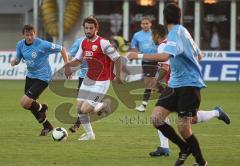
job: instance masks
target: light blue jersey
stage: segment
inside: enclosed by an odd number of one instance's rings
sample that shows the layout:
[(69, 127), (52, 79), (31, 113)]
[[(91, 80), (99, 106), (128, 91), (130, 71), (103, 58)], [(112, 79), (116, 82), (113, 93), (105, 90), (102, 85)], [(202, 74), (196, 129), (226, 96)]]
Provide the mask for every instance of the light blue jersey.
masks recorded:
[(140, 31), (135, 33), (132, 39), (131, 44), (131, 48), (135, 48), (138, 49), (139, 52), (147, 54), (156, 53), (157, 53), (157, 47), (154, 42), (152, 38), (152, 32), (150, 31), (146, 32), (142, 30)]
[[(69, 55), (72, 57), (74, 57), (76, 54), (78, 50), (81, 43), (85, 37), (80, 37), (82, 38), (77, 39), (72, 45), (69, 49)], [(88, 70), (87, 62), (84, 60), (82, 62), (81, 68), (79, 72), (79, 76), (80, 78), (84, 78)]]
[(191, 36), (187, 30), (181, 25), (175, 25), (171, 31), (169, 33), (167, 39), (167, 43), (165, 47), (164, 48), (163, 52), (167, 53), (171, 55), (170, 59), (171, 73), (169, 83), (169, 87), (174, 88), (188, 86), (192, 86), (201, 88), (206, 87), (205, 83), (204, 83), (198, 60), (198, 56), (200, 52), (199, 48), (198, 47), (194, 42)]
[(55, 44), (51, 43), (47, 41), (36, 38), (32, 44), (30, 45), (26, 45), (24, 39), (18, 42), (16, 48), (16, 59), (20, 61), (22, 59), (26, 62), (27, 68), (27, 77), (32, 78), (34, 78), (42, 80), (46, 82), (50, 82), (52, 75), (52, 71), (49, 62), (48, 57), (49, 59), (49, 54), (61, 52), (62, 48), (62, 46)]

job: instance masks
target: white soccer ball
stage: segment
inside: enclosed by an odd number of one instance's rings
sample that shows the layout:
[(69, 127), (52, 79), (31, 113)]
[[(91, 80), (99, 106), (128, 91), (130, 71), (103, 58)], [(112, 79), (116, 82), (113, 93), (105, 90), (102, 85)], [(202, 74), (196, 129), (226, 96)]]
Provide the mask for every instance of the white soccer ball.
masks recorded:
[(55, 141), (66, 141), (68, 136), (67, 130), (65, 128), (61, 127), (57, 127), (56, 129), (55, 127), (52, 133), (52, 139)]

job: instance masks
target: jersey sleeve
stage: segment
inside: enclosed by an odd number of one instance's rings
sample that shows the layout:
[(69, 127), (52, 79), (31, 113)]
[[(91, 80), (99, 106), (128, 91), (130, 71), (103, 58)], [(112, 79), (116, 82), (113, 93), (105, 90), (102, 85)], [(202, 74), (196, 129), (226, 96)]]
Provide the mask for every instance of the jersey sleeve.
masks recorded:
[(75, 54), (74, 59), (82, 60), (81, 59), (83, 54), (82, 45), (82, 41), (79, 45), (76, 55)]
[(102, 39), (100, 42), (101, 48), (104, 54), (105, 54), (113, 61), (117, 60), (120, 56), (118, 52), (114, 46), (112, 46), (108, 40)]
[(136, 38), (136, 34), (135, 33), (131, 41), (131, 48), (135, 48), (138, 49), (138, 42)]
[(78, 39), (73, 43), (69, 49), (69, 52), (68, 52), (71, 57), (74, 57), (76, 55), (81, 43), (82, 42), (84, 38), (83, 37), (79, 39)]
[(16, 58), (19, 62), (23, 57), (21, 50), (21, 44), (19, 41), (16, 46)]
[(47, 41), (44, 41), (43, 45), (44, 49), (48, 51), (50, 53), (57, 53), (62, 51), (62, 46), (57, 44), (52, 43)]
[(183, 51), (182, 44), (182, 42), (183, 41), (179, 40), (179, 35), (176, 33), (170, 33), (167, 38), (167, 42), (163, 50), (164, 53), (167, 53), (175, 57), (176, 56), (182, 53)]

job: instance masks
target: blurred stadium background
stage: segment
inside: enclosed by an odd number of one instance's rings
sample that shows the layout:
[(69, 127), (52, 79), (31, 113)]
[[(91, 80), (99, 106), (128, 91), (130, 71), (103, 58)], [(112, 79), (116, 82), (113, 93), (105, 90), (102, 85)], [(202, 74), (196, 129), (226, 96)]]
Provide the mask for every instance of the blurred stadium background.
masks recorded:
[[(118, 111), (107, 118), (97, 121), (93, 126), (96, 132), (97, 139), (93, 142), (78, 142), (79, 133), (69, 136), (67, 143), (59, 144), (52, 141), (49, 136), (45, 138), (36, 137), (40, 129), (38, 124), (34, 122), (31, 115), (26, 111), (20, 108), (19, 100), (23, 93), (24, 81), (26, 71), (23, 63), (12, 69), (9, 63), (11, 58), (15, 55), (15, 46), (17, 41), (22, 39), (21, 29), (24, 24), (30, 23), (37, 27), (38, 36), (47, 40), (62, 44), (67, 48), (78, 38), (83, 35), (82, 24), (83, 18), (89, 15), (95, 15), (100, 23), (100, 30), (99, 34), (107, 38), (120, 37), (118, 41), (119, 46), (123, 45), (122, 39), (130, 41), (134, 33), (140, 29), (140, 21), (143, 14), (152, 17), (153, 25), (164, 22), (162, 12), (165, 5), (170, 2), (176, 1), (183, 10), (182, 24), (189, 30), (195, 41), (203, 51), (203, 59), (201, 65), (204, 78), (207, 82), (208, 88), (203, 91), (201, 109), (211, 109), (216, 105), (221, 105), (232, 119), (231, 125), (227, 126), (215, 119), (207, 123), (193, 126), (199, 139), (206, 157), (211, 166), (239, 166), (240, 160), (237, 154), (240, 154), (239, 143), (240, 137), (239, 120), (240, 116), (239, 111), (240, 88), (239, 84), (240, 76), (240, 0), (235, 0), (104, 0), (0, 0), (0, 132), (0, 164), (6, 166), (21, 166), (44, 165), (48, 166), (59, 165), (63, 166), (74, 165), (159, 165), (170, 166), (178, 154), (178, 148), (171, 144), (171, 156), (167, 158), (150, 158), (147, 154), (160, 144), (156, 132), (149, 122), (151, 111), (156, 100), (152, 99), (147, 112), (142, 114), (130, 109), (123, 103), (119, 101)], [(50, 108), (49, 117), (55, 126), (62, 126), (68, 129), (68, 124), (61, 123), (55, 116), (55, 110), (60, 104), (67, 102), (75, 104), (75, 99), (59, 96), (48, 89), (41, 97), (41, 101), (49, 104)], [(62, 61), (58, 55), (52, 55), (50, 59), (54, 72), (62, 67)], [(219, 46), (215, 48), (210, 47), (214, 31), (217, 31)], [(65, 86), (77, 87), (77, 81), (67, 81)], [(109, 94), (118, 100), (118, 95), (111, 88)], [(71, 114), (75, 117), (75, 106), (71, 106)], [(187, 166), (194, 162), (191, 157), (187, 162)], [(139, 65), (140, 61), (134, 61), (131, 65)], [(173, 125), (176, 117), (172, 115)]]

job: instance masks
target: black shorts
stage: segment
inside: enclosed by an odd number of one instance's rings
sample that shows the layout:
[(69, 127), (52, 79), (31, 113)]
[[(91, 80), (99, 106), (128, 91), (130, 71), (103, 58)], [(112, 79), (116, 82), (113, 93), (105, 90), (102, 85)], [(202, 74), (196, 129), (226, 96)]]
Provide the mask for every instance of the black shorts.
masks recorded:
[(48, 84), (47, 82), (37, 79), (33, 78), (26, 77), (25, 86), (25, 91), (24, 89), (25, 95), (26, 95), (30, 98), (34, 99), (34, 100), (38, 99), (41, 93), (47, 88)]
[(179, 117), (191, 117), (195, 116), (200, 105), (201, 99), (200, 89), (197, 87), (193, 87), (187, 86), (189, 87), (171, 88), (166, 88), (163, 92), (159, 97), (158, 101), (156, 104), (156, 106), (161, 106), (167, 109), (172, 112), (177, 112)]
[(156, 74), (158, 70), (158, 63), (156, 62), (148, 62), (142, 61), (143, 76), (144, 75), (146, 77), (156, 77)]

